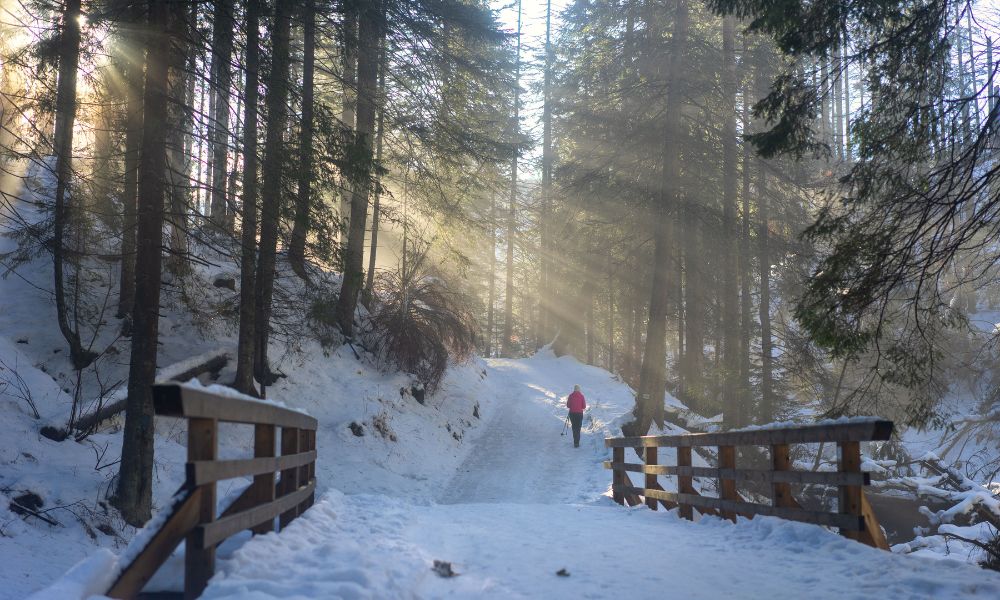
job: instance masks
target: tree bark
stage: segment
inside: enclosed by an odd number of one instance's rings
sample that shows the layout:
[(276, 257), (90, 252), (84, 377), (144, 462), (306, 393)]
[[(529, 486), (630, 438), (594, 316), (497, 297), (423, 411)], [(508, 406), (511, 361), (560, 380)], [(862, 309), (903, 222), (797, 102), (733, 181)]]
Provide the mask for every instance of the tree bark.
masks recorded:
[(666, 377), (666, 333), (669, 254), (670, 239), (668, 235), (672, 209), (680, 203), (679, 173), (680, 169), (679, 149), (681, 136), (680, 108), (682, 100), (676, 88), (684, 66), (683, 54), (687, 45), (688, 15), (687, 0), (677, 0), (666, 80), (665, 129), (661, 156), (662, 164), (662, 182), (655, 215), (656, 221), (654, 239), (654, 262), (646, 340), (633, 421), (622, 429), (628, 435), (641, 435), (646, 433), (654, 421), (661, 427), (663, 423)]
[(120, 471), (115, 501), (126, 522), (138, 527), (149, 519), (151, 511), (154, 419), (151, 389), (156, 373), (163, 216), (166, 161), (166, 117), (168, 105), (168, 74), (167, 59), (160, 50), (171, 43), (168, 27), (171, 9), (178, 10), (179, 4), (171, 4), (164, 0), (150, 1), (146, 33), (146, 67), (143, 97), (143, 123), (138, 175), (138, 228), (136, 294), (133, 312), (134, 323), (128, 385), (128, 392)]
[(723, 130), (723, 224), (722, 241), (723, 264), (722, 301), (723, 403), (724, 425), (729, 428), (742, 426), (738, 418), (740, 401), (738, 376), (740, 351), (739, 344), (739, 294), (737, 285), (736, 240), (740, 237), (736, 221), (737, 202), (736, 111), (736, 97), (737, 89), (735, 43), (735, 16), (726, 16), (723, 20), (723, 79), (722, 92), (726, 112)]
[(54, 140), (56, 185), (55, 193), (53, 254), (54, 264), (54, 289), (58, 326), (70, 349), (71, 360), (75, 369), (81, 370), (93, 362), (96, 355), (82, 347), (77, 324), (70, 324), (64, 284), (65, 246), (66, 228), (74, 219), (67, 199), (72, 177), (73, 134), (77, 105), (76, 94), (81, 35), (80, 26), (81, 0), (67, 0), (62, 17), (59, 47), (59, 66), (56, 103), (56, 119)]
[(229, 108), (232, 80), (232, 58), (234, 21), (232, 0), (215, 0), (214, 5), (213, 38), (212, 49), (212, 92), (215, 99), (212, 126), (212, 155), (211, 220), (215, 227), (222, 229), (226, 228), (228, 159), (229, 131)]
[(126, 30), (126, 44), (136, 49), (139, 55), (135, 60), (125, 60), (124, 85), (126, 97), (125, 150), (124, 156), (123, 219), (119, 303), (117, 317), (125, 319), (122, 332), (127, 335), (131, 330), (131, 316), (135, 295), (135, 272), (137, 189), (137, 177), (143, 118), (142, 103), (143, 60), (141, 42), (134, 30), (144, 23), (141, 6), (137, 2), (130, 5)]
[[(371, 236), (368, 269), (366, 274), (365, 293), (365, 303), (369, 306), (374, 292), (374, 275), (376, 270), (380, 213), (380, 202), (382, 191), (381, 173), (378, 175), (373, 202), (372, 215)], [(379, 103), (377, 125), (375, 162), (378, 168), (382, 169), (386, 100), (385, 80), (388, 60), (385, 36), (383, 37), (380, 47), (378, 93)], [(385, 13), (385, 6), (383, 6), (383, 16)]]
[[(514, 270), (514, 250), (516, 231), (516, 217), (518, 162), (518, 149), (512, 147), (510, 197), (509, 201), (507, 219), (506, 272), (506, 279), (504, 309), (504, 324), (503, 337), (501, 341), (501, 355), (509, 358), (512, 352), (513, 322)], [(517, 44), (514, 82), (515, 86), (513, 104), (512, 135), (516, 138), (519, 133), (520, 68), (521, 40), (521, 21), (522, 17), (521, 0), (518, 0)]]
[(370, 0), (360, 4), (359, 19), (358, 93), (357, 128), (356, 142), (359, 146), (357, 155), (365, 162), (365, 169), (351, 195), (351, 214), (343, 281), (336, 309), (337, 320), (344, 335), (349, 338), (353, 335), (353, 321), (359, 293), (363, 282), (363, 257), (368, 204), (372, 186), (373, 138), (375, 121), (378, 68), (379, 59), (378, 52), (382, 31), (382, 0)]
[(310, 224), (311, 182), (313, 175), (313, 151), (312, 147), (313, 131), (314, 66), (315, 60), (315, 0), (306, 0), (303, 10), (303, 51), (302, 114), (300, 126), (299, 149), (299, 174), (293, 226), (288, 254), (288, 260), (294, 272), (302, 279), (309, 279), (305, 270), (305, 245)]
[(248, 0), (246, 8), (246, 29), (247, 33), (245, 103), (243, 142), (244, 169), (243, 174), (243, 213), (241, 239), (241, 263), (240, 318), (237, 358), (237, 369), (234, 387), (244, 393), (255, 395), (254, 376), (254, 362), (256, 347), (256, 262), (258, 211), (257, 184), (258, 180), (257, 139), (259, 90), (259, 38), (260, 0)]
[(274, 9), (274, 23), (272, 33), (272, 60), (270, 78), (265, 99), (267, 113), (264, 153), (262, 166), (260, 251), (256, 279), (256, 314), (257, 342), (255, 364), (255, 371), (263, 397), (265, 386), (272, 382), (267, 357), (270, 319), (274, 284), (280, 208), (281, 184), (285, 153), (283, 137), (287, 122), (287, 103), (289, 79), (289, 45), (291, 14), (294, 0), (278, 0)]
[[(341, 0), (344, 12), (343, 36), (344, 38), (342, 80), (342, 124), (351, 132), (356, 131), (358, 93), (357, 86), (358, 64), (359, 25), (358, 0)], [(347, 232), (349, 231), (353, 188), (352, 176), (342, 177), (342, 186), (339, 211), (341, 238), (341, 248), (346, 258), (347, 244)]]

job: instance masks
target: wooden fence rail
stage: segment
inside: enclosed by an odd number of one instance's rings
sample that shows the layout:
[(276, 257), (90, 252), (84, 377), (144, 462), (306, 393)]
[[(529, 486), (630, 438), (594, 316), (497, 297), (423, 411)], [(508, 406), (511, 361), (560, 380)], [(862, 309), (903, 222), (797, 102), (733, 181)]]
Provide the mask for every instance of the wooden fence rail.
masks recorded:
[[(888, 545), (876, 517), (863, 492), (863, 487), (870, 484), (869, 474), (861, 471), (860, 441), (888, 441), (894, 427), (890, 421), (871, 419), (848, 422), (726, 432), (677, 435), (605, 438), (606, 447), (612, 448), (612, 461), (604, 461), (604, 466), (613, 471), (612, 491), (615, 502), (634, 505), (644, 502), (655, 511), (658, 505), (678, 509), (682, 517), (693, 520), (693, 510), (735, 520), (737, 516), (766, 515), (839, 528), (842, 535), (888, 551)], [(838, 470), (834, 472), (795, 471), (790, 456), (790, 444), (836, 443), (838, 447)], [(810, 484), (838, 487), (838, 509), (836, 513), (804, 509), (792, 494), (792, 484)], [(737, 468), (737, 449), (741, 446), (769, 447), (771, 467), (767, 469)], [(740, 482), (763, 483), (770, 488), (771, 505), (746, 501), (737, 489)], [(696, 467), (691, 464), (692, 447), (718, 447), (718, 465), (714, 467)], [(719, 497), (701, 496), (693, 486), (693, 477), (715, 478), (718, 482)], [(657, 448), (676, 448), (676, 465), (659, 465)], [(656, 479), (661, 475), (677, 476), (677, 492), (666, 492)], [(625, 455), (626, 448), (634, 448), (644, 463), (626, 463)], [(633, 486), (627, 472), (643, 473), (645, 477), (643, 487)]]
[[(316, 436), (317, 420), (307, 415), (272, 404), (216, 394), (176, 384), (160, 384), (153, 387), (155, 415), (188, 419), (188, 458), (185, 483), (175, 496), (169, 515), (147, 544), (125, 568), (105, 595), (114, 598), (134, 598), (183, 540), (185, 545), (184, 598), (198, 598), (214, 572), (216, 546), (230, 536), (248, 529), (257, 534), (275, 530), (274, 519), (283, 528), (313, 503), (315, 487)], [(246, 424), (254, 426), (254, 458), (218, 461), (218, 422)], [(253, 476), (253, 483), (220, 515), (216, 516), (216, 483), (222, 480)], [(280, 455), (275, 451), (280, 429)]]

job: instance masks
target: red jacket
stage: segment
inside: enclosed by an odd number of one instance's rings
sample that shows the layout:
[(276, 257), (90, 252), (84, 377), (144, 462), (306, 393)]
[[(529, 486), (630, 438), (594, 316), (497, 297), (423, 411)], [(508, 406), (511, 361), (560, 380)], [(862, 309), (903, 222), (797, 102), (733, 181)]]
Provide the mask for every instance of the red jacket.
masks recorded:
[(570, 413), (583, 413), (586, 408), (586, 402), (583, 394), (578, 391), (574, 391), (569, 396), (566, 402), (566, 406), (568, 407)]

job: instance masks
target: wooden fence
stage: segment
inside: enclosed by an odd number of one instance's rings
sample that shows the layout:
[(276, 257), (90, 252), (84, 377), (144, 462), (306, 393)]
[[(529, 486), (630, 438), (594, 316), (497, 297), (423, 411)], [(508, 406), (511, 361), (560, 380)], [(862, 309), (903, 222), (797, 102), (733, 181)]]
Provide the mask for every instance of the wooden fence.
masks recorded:
[[(316, 418), (272, 404), (214, 394), (174, 384), (162, 384), (153, 387), (155, 415), (188, 419), (188, 458), (185, 483), (176, 495), (170, 514), (148, 543), (124, 569), (106, 595), (115, 598), (134, 598), (181, 542), (185, 541), (184, 598), (197, 598), (215, 571), (215, 547), (229, 537), (244, 530), (262, 533), (274, 530), (276, 517), (282, 529), (312, 504), (315, 490)], [(218, 422), (246, 424), (254, 426), (254, 458), (218, 460)], [(216, 516), (216, 483), (223, 480), (251, 476), (254, 482), (220, 515)], [(276, 453), (277, 432), (280, 427), (280, 454)]]
[[(864, 494), (863, 486), (870, 484), (869, 474), (861, 471), (860, 442), (889, 440), (894, 424), (884, 420), (868, 420), (834, 424), (825, 424), (731, 432), (657, 436), (606, 438), (605, 445), (613, 449), (613, 459), (604, 463), (605, 467), (613, 470), (613, 496), (617, 503), (635, 505), (642, 502), (655, 511), (659, 503), (668, 509), (678, 507), (681, 517), (693, 520), (693, 509), (735, 520), (736, 516), (766, 515), (839, 528), (842, 535), (888, 551), (888, 545), (873, 511)], [(836, 443), (838, 447), (838, 470), (833, 472), (794, 470), (790, 455), (790, 444)], [(836, 486), (839, 492), (837, 513), (804, 509), (791, 493), (793, 484)], [(771, 465), (769, 469), (737, 468), (737, 448), (742, 446), (769, 447)], [(771, 505), (746, 501), (738, 490), (739, 482), (755, 482), (770, 487)], [(717, 467), (692, 467), (692, 450), (696, 447), (717, 447)], [(720, 497), (701, 496), (693, 486), (693, 477), (715, 478)], [(658, 464), (657, 448), (676, 448), (676, 466)], [(656, 480), (659, 475), (677, 476), (677, 492), (666, 492)], [(625, 448), (634, 448), (644, 463), (625, 463)], [(627, 471), (645, 474), (643, 487), (633, 486)]]

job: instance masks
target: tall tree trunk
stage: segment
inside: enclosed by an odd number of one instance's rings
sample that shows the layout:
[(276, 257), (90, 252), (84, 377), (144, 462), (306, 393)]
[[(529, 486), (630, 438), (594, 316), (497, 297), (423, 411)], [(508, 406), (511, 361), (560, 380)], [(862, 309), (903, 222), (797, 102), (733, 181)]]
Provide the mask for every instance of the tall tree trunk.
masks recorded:
[[(742, 174), (740, 227), (739, 244), (740, 302), (740, 328), (739, 373), (737, 391), (741, 399), (737, 407), (738, 412), (735, 421), (746, 425), (749, 406), (752, 398), (750, 379), (751, 358), (750, 354), (752, 330), (753, 326), (751, 288), (753, 280), (751, 258), (751, 222), (750, 205), (752, 162), (750, 143), (745, 140), (741, 143), (742, 149)], [(748, 82), (743, 86), (742, 123), (745, 131), (750, 131), (751, 123), (750, 119), (751, 95), (752, 85)], [(749, 42), (744, 34), (744, 56), (749, 56)]]
[[(365, 304), (369, 306), (374, 290), (374, 275), (376, 270), (380, 213), (380, 201), (382, 192), (381, 172), (377, 179), (376, 188), (373, 200), (371, 234), (368, 269), (366, 274), (365, 293)], [(388, 63), (387, 44), (384, 35), (380, 47), (378, 93), (379, 103), (377, 125), (375, 162), (378, 167), (382, 169), (386, 102), (385, 80)], [(383, 21), (386, 7), (383, 4)]]
[(607, 356), (606, 367), (609, 373), (614, 373), (615, 347), (614, 339), (615, 337), (615, 286), (613, 252), (609, 245), (607, 272), (608, 280), (608, 308), (607, 331)]
[(139, 527), (151, 517), (154, 417), (151, 388), (156, 374), (162, 238), (166, 161), (166, 116), (168, 108), (168, 57), (163, 56), (162, 49), (171, 43), (168, 27), (171, 9), (179, 11), (179, 5), (159, 0), (150, 2), (146, 34), (146, 66), (143, 99), (143, 124), (138, 176), (138, 217), (136, 294), (133, 315), (134, 320), (121, 463), (115, 501), (127, 523)]
[[(512, 154), (510, 196), (507, 219), (506, 278), (504, 314), (504, 330), (501, 345), (501, 354), (507, 358), (512, 355), (513, 320), (514, 272), (514, 251), (516, 231), (516, 218), (518, 162), (518, 149), (514, 148)], [(521, 0), (518, 0), (517, 8), (518, 14), (516, 59), (515, 64), (512, 134), (516, 139), (519, 133), (520, 67), (521, 37)]]
[(266, 115), (264, 155), (262, 165), (260, 250), (256, 278), (256, 342), (255, 372), (261, 387), (261, 395), (265, 395), (265, 386), (272, 383), (267, 357), (269, 330), (274, 284), (279, 221), (282, 176), (285, 154), (283, 137), (287, 123), (287, 102), (289, 82), (289, 45), (291, 13), (294, 5), (293, 0), (277, 0), (274, 10), (274, 23), (272, 31), (272, 56), (270, 76), (265, 99)]
[(313, 114), (315, 46), (315, 0), (306, 0), (303, 10), (303, 51), (302, 114), (300, 127), (299, 148), (299, 172), (294, 221), (288, 254), (288, 260), (294, 272), (302, 279), (308, 279), (305, 269), (305, 247), (310, 221), (310, 188), (313, 175), (313, 151), (312, 147), (313, 129)]
[(126, 29), (126, 43), (137, 56), (134, 60), (125, 60), (124, 79), (126, 120), (125, 124), (124, 185), (122, 194), (123, 214), (119, 303), (117, 317), (125, 319), (122, 332), (127, 335), (131, 330), (131, 315), (135, 298), (136, 224), (138, 169), (143, 120), (142, 100), (143, 68), (143, 48), (136, 30), (144, 24), (143, 10), (139, 2), (133, 2), (129, 8)]
[(738, 418), (740, 401), (738, 373), (739, 369), (740, 350), (738, 341), (740, 328), (736, 241), (740, 237), (736, 219), (737, 205), (736, 106), (737, 82), (735, 48), (735, 17), (726, 15), (723, 19), (723, 73), (722, 92), (726, 112), (722, 135), (723, 139), (723, 230), (722, 234), (723, 274), (722, 280), (723, 380), (723, 399), (724, 425), (729, 428), (742, 426)]
[(80, 370), (92, 363), (96, 355), (82, 347), (78, 329), (78, 323), (70, 324), (64, 284), (65, 242), (67, 225), (75, 220), (67, 199), (72, 177), (73, 132), (77, 105), (76, 94), (81, 35), (80, 27), (81, 5), (80, 0), (67, 0), (63, 11), (59, 48), (59, 67), (56, 102), (56, 119), (54, 140), (56, 184), (55, 197), (53, 254), (54, 262), (54, 289), (59, 330), (70, 346), (71, 360), (75, 369)]
[(654, 259), (646, 342), (633, 421), (623, 428), (625, 435), (643, 435), (654, 421), (662, 427), (663, 421), (666, 374), (666, 335), (669, 253), (670, 240), (668, 234), (672, 207), (678, 206), (680, 199), (679, 178), (680, 166), (679, 149), (681, 137), (680, 109), (682, 100), (676, 89), (684, 65), (683, 54), (687, 45), (688, 15), (687, 0), (678, 0), (672, 34), (669, 61), (667, 68), (665, 108), (665, 129), (662, 151), (662, 185), (656, 208), (656, 221), (654, 239)]
[(552, 209), (552, 176), (551, 83), (553, 64), (553, 54), (551, 42), (551, 0), (546, 1), (545, 59), (543, 81), (543, 129), (542, 152), (542, 207), (539, 226), (540, 236), (539, 244), (540, 262), (539, 317), (539, 340), (542, 345), (551, 342), (552, 321), (551, 312), (552, 294), (551, 289), (552, 283), (551, 264), (550, 217)]
[(248, 0), (246, 8), (246, 22), (247, 40), (245, 60), (246, 64), (245, 107), (243, 137), (243, 211), (241, 241), (241, 264), (240, 319), (237, 358), (237, 369), (234, 387), (243, 393), (255, 394), (254, 379), (254, 363), (256, 343), (256, 263), (258, 208), (257, 190), (258, 180), (257, 140), (259, 89), (259, 40), (260, 0)]
[(380, 39), (383, 33), (382, 20), (382, 0), (370, 0), (360, 4), (359, 15), (358, 98), (357, 123), (357, 154), (364, 162), (365, 168), (352, 193), (350, 223), (342, 287), (336, 309), (337, 320), (344, 335), (349, 338), (353, 335), (353, 321), (359, 293), (363, 283), (363, 257), (368, 204), (372, 186), (373, 140), (374, 134)]
[(697, 411), (701, 409), (705, 393), (703, 381), (704, 361), (705, 329), (707, 302), (706, 286), (707, 272), (704, 266), (706, 251), (702, 246), (703, 220), (693, 202), (688, 199), (684, 199), (683, 231), (681, 237), (683, 241), (684, 271), (684, 328), (685, 334), (683, 379), (684, 383), (685, 399), (691, 409)]
[(487, 313), (487, 322), (485, 338), (485, 348), (484, 355), (490, 358), (493, 347), (493, 338), (495, 326), (494, 322), (495, 318), (496, 259), (496, 190), (491, 191), (491, 198), (489, 222), (490, 233), (489, 258), (490, 268)]
[[(344, 40), (342, 78), (342, 124), (350, 131), (356, 131), (358, 93), (357, 86), (359, 31), (359, 8), (358, 0), (341, 0), (344, 12), (343, 34)], [(353, 175), (342, 177), (339, 214), (341, 237), (341, 249), (346, 257), (348, 232), (350, 228), (350, 220), (352, 201)]]
[(189, 128), (189, 114), (185, 96), (188, 85), (188, 79), (192, 77), (186, 70), (188, 52), (193, 52), (190, 33), (188, 29), (191, 19), (188, 12), (195, 7), (191, 3), (172, 15), (169, 25), (172, 37), (177, 41), (169, 50), (169, 61), (168, 68), (169, 78), (168, 87), (171, 100), (168, 105), (166, 186), (169, 208), (166, 219), (170, 227), (170, 251), (167, 265), (172, 273), (183, 273), (187, 266), (188, 241), (187, 236), (187, 214), (190, 203), (188, 196), (189, 183), (184, 152), (185, 138)]
[(232, 60), (234, 21), (232, 0), (215, 0), (214, 9), (212, 56), (212, 87), (215, 100), (212, 127), (212, 156), (211, 219), (215, 227), (224, 229), (227, 221), (227, 191), (229, 131), (229, 110), (232, 80), (231, 64)]
[(760, 265), (760, 298), (759, 315), (761, 327), (761, 382), (762, 396), (759, 414), (762, 423), (767, 423), (773, 420), (774, 414), (773, 389), (773, 367), (770, 310), (770, 278), (769, 229), (768, 201), (766, 187), (766, 175), (762, 165), (758, 174), (759, 261)]

